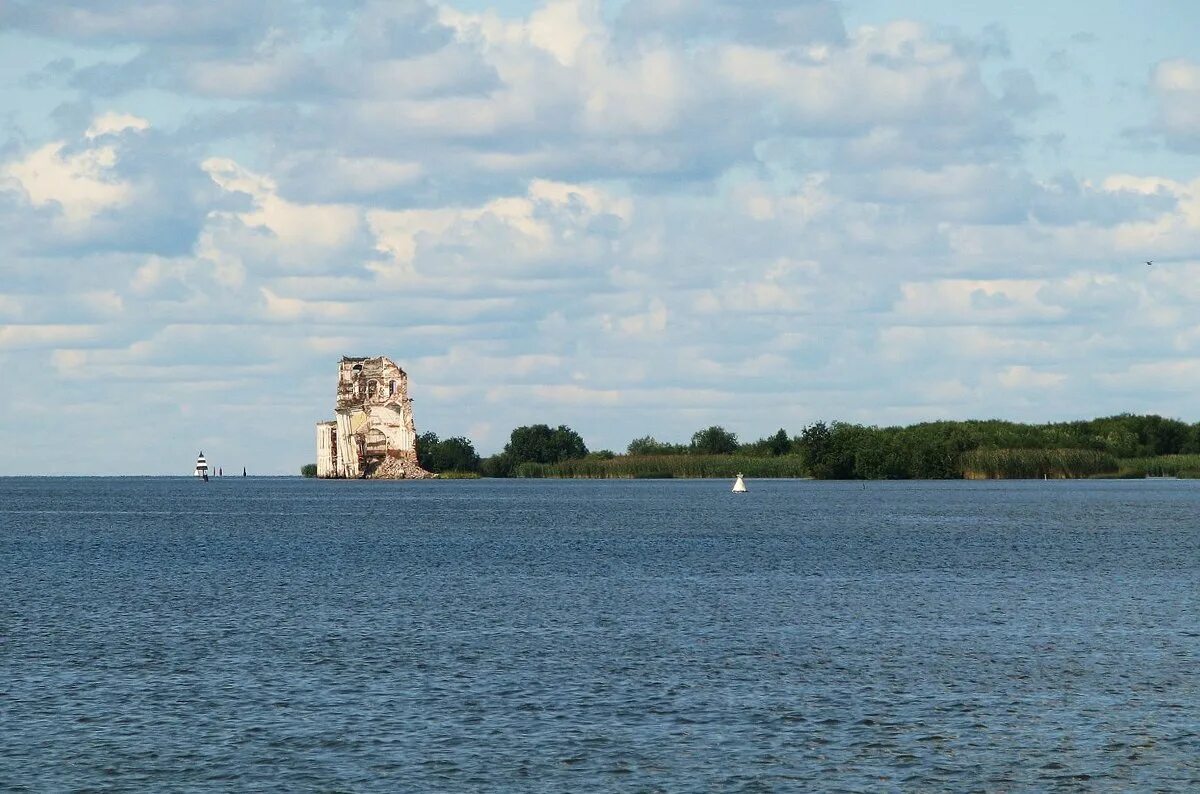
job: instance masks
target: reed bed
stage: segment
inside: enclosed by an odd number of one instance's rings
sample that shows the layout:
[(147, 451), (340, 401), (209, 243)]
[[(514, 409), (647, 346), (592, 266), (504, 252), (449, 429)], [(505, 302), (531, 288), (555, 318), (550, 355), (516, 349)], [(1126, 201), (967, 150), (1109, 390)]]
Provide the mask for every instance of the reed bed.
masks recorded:
[(532, 478), (624, 479), (711, 478), (733, 478), (739, 473), (751, 478), (794, 478), (807, 476), (807, 469), (799, 456), (761, 457), (748, 457), (729, 455), (652, 455), (648, 456), (619, 456), (608, 460), (592, 459), (571, 460), (555, 464), (524, 463), (519, 466), (514, 474), (519, 477)]
[(967, 479), (1036, 479), (1047, 478), (1062, 479), (1083, 478), (1117, 473), (1121, 466), (1113, 455), (1102, 451), (1086, 449), (980, 449), (963, 453), (960, 463), (963, 477)]
[[(1089, 449), (1053, 448), (1049, 449), (980, 449), (963, 453), (959, 462), (962, 476), (967, 479), (1068, 479), (1098, 477), (1120, 477), (1173, 476), (1183, 478), (1200, 478), (1200, 454), (1118, 459), (1107, 452)], [(731, 478), (740, 473), (749, 478), (797, 478), (811, 476), (803, 460), (795, 455), (772, 457), (725, 455), (648, 455), (644, 456), (618, 456), (611, 459), (586, 458), (553, 464), (522, 463), (514, 472), (514, 476), (525, 478), (616, 479)]]
[(1118, 476), (1124, 478), (1130, 478), (1170, 476), (1184, 478), (1195, 478), (1200, 470), (1200, 454), (1178, 454), (1151, 457), (1125, 458), (1120, 460)]
[(436, 478), (447, 480), (472, 479), (480, 479), (482, 475), (478, 472), (468, 471), (451, 470), (438, 473)]

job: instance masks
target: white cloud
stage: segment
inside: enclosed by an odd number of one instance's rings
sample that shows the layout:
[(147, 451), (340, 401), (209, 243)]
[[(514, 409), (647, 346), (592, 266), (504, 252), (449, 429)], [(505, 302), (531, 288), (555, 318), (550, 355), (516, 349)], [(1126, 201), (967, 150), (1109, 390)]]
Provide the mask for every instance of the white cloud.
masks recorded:
[(265, 318), (278, 321), (310, 321), (328, 323), (353, 322), (356, 316), (356, 308), (353, 303), (336, 301), (310, 301), (278, 295), (267, 287), (261, 287), (260, 292), (265, 303)]
[(474, 280), (492, 280), (517, 276), (560, 277), (597, 259), (608, 247), (608, 233), (626, 226), (632, 214), (632, 202), (596, 187), (533, 179), (525, 195), (500, 197), (477, 207), (395, 211), (376, 210), (367, 214), (367, 222), (376, 240), (376, 245), (391, 261), (370, 267), (383, 279), (417, 288), (438, 280), (457, 291), (474, 289)]
[(548, 0), (543, 6), (532, 14), (527, 25), (529, 41), (535, 46), (550, 53), (563, 65), (572, 66), (578, 59), (581, 51), (590, 40), (603, 40), (606, 36), (600, 17), (600, 0)]
[(1145, 390), (1151, 383), (1156, 391), (1192, 393), (1200, 386), (1200, 358), (1181, 359), (1135, 363), (1125, 368), (1098, 374), (1097, 379), (1103, 386), (1116, 389)]
[(1160, 62), (1154, 69), (1151, 80), (1151, 88), (1158, 103), (1158, 127), (1171, 145), (1192, 151), (1200, 149), (1200, 62), (1184, 58), (1176, 58)]
[(145, 119), (131, 114), (115, 112), (107, 112), (95, 118), (84, 134), (89, 139), (121, 132), (129, 130), (142, 131), (149, 129), (150, 123)]
[(816, 45), (798, 53), (741, 45), (727, 45), (717, 50), (719, 69), (737, 90), (759, 92), (779, 104), (792, 122), (800, 127), (824, 130), (852, 129), (879, 123), (909, 123), (921, 121), (934, 124), (961, 122), (977, 123), (993, 101), (977, 73), (977, 66), (950, 45), (934, 40), (921, 25), (901, 20), (881, 27), (864, 27), (854, 32), (845, 48)]
[(505, 386), (489, 388), (486, 393), (485, 399), (490, 403), (520, 402), (526, 405), (540, 406), (577, 408), (584, 406), (595, 406), (600, 405), (617, 406), (622, 403), (623, 394), (620, 390), (590, 388), (573, 384), (545, 384), (526, 386)]
[[(822, 299), (820, 294), (823, 287), (828, 287), (828, 283), (821, 275), (819, 262), (811, 261), (797, 261), (786, 258), (781, 258), (762, 267), (757, 278), (727, 281), (714, 288), (700, 291), (695, 298), (694, 309), (702, 314), (751, 312), (780, 313), (814, 312), (819, 309)], [(755, 266), (749, 264), (742, 270), (749, 270)]]
[(254, 47), (158, 48), (127, 64), (178, 90), (199, 95), (276, 103), (303, 100), (304, 107), (253, 114), (240, 107), (229, 114), (229, 123), (282, 137), (279, 159), (306, 159), (332, 147), (348, 160), (403, 160), (420, 151), (421, 168), (467, 181), (478, 177), (477, 169), (569, 180), (586, 174), (713, 174), (750, 156), (761, 139), (818, 133), (838, 137), (860, 155), (906, 162), (975, 160), (983, 148), (1012, 152), (1018, 143), (1010, 128), (1007, 98), (987, 89), (972, 49), (942, 40), (921, 24), (901, 20), (845, 32), (836, 5), (830, 2), (773, 3), (751, 9), (741, 3), (718, 0), (683, 5), (653, 1), (627, 4), (615, 24), (605, 20), (598, 0), (548, 0), (525, 18), (505, 19), (493, 11), (474, 13), (416, 2), (397, 7), (371, 2), (345, 16), (331, 15), (342, 27), (301, 36), (284, 24), (261, 29)]
[(210, 158), (201, 165), (217, 185), (227, 192), (244, 194), (252, 200), (252, 210), (241, 212), (214, 213), (214, 217), (236, 220), (250, 230), (262, 230), (268, 232), (274, 245), (278, 247), (282, 256), (296, 263), (323, 257), (354, 245), (363, 229), (362, 212), (355, 206), (328, 204), (303, 204), (290, 201), (278, 195), (277, 184), (271, 177), (253, 172), (226, 158)]
[(601, 324), (605, 331), (622, 335), (636, 337), (642, 339), (652, 335), (660, 335), (667, 329), (669, 314), (666, 304), (660, 298), (653, 298), (645, 312), (623, 316), (602, 315), (600, 319)]
[(37, 350), (52, 349), (56, 347), (91, 343), (106, 334), (106, 328), (98, 325), (77, 325), (57, 324), (31, 325), (0, 325), (0, 350)]
[(1001, 386), (1009, 390), (1030, 391), (1057, 388), (1061, 387), (1066, 381), (1066, 376), (1058, 373), (1037, 371), (1028, 366), (1018, 365), (1008, 367), (997, 374), (996, 379)]
[(918, 321), (930, 324), (977, 324), (1033, 322), (1063, 319), (1068, 314), (1064, 308), (1043, 303), (1039, 297), (1045, 282), (1033, 280), (961, 280), (955, 279), (930, 282), (906, 283), (901, 285), (901, 298), (896, 307), (897, 317), (907, 322)]
[(113, 169), (117, 161), (116, 149), (111, 146), (98, 146), (75, 152), (67, 150), (64, 141), (42, 145), (20, 160), (8, 163), (1, 173), (16, 183), (34, 207), (55, 206), (60, 210), (64, 219), (71, 224), (82, 224), (104, 210), (122, 206), (132, 199), (132, 188), (129, 183), (113, 176)]

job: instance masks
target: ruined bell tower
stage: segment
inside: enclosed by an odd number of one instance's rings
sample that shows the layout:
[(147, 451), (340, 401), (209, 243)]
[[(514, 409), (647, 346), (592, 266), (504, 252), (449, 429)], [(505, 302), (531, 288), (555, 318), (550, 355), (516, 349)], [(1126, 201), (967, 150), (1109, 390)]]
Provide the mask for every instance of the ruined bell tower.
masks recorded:
[(418, 465), (416, 449), (416, 434), (408, 388), (408, 375), (388, 357), (343, 357), (339, 366), (334, 419), (317, 425), (318, 478), (423, 479), (433, 476)]

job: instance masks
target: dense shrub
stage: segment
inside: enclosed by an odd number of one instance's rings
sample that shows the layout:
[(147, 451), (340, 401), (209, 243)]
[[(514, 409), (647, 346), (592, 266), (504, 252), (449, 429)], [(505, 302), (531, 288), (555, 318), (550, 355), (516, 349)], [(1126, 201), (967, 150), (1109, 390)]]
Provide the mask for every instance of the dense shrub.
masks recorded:
[(463, 437), (454, 437), (440, 440), (435, 433), (427, 432), (417, 438), (417, 449), (418, 461), (422, 468), (434, 473), (457, 472), (477, 472), (480, 467), (480, 459), (471, 441)]
[(652, 436), (645, 436), (632, 440), (627, 447), (627, 454), (633, 456), (659, 455), (670, 454), (685, 454), (689, 451), (687, 445), (659, 442)]

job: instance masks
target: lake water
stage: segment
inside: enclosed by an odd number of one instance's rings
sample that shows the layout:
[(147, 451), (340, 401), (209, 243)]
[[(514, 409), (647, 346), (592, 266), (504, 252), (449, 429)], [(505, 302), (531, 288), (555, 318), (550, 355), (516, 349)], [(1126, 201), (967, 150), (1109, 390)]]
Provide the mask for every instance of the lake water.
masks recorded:
[(1200, 778), (1200, 481), (833, 483), (751, 480), (749, 494), (734, 496), (725, 481), (570, 481), (324, 482), (289, 479), (21, 479), (0, 479), (0, 790), (630, 791), (1196, 789)]

